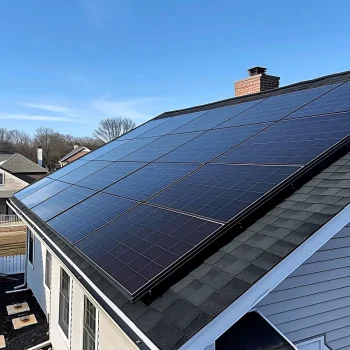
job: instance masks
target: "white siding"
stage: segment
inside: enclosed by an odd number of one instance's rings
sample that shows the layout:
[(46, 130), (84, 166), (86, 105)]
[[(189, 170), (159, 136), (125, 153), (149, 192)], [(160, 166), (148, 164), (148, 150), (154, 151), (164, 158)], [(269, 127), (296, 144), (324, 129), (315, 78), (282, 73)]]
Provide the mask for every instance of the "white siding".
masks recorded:
[[(43, 311), (47, 317), (50, 303), (50, 295), (44, 286), (44, 278), (45, 264), (46, 250), (39, 239), (34, 235), (34, 253), (33, 266), (29, 262), (27, 265), (27, 283), (29, 288), (31, 289)], [(27, 234), (27, 260), (28, 258), (28, 232)]]
[(259, 303), (257, 308), (278, 328), (292, 341), (296, 343), (308, 338), (324, 335), (327, 345), (334, 350), (343, 349), (350, 349), (350, 227), (345, 227), (340, 232), (313, 255)]

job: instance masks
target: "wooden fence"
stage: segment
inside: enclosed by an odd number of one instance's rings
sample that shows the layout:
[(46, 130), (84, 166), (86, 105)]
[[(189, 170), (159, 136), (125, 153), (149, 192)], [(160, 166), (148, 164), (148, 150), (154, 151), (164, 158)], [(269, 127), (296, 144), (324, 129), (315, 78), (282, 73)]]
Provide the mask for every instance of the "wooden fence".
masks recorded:
[(11, 274), (15, 274), (24, 273), (25, 269), (26, 259), (25, 260), (25, 255), (12, 255), (14, 256), (10, 256), (0, 257), (0, 274), (11, 275)]

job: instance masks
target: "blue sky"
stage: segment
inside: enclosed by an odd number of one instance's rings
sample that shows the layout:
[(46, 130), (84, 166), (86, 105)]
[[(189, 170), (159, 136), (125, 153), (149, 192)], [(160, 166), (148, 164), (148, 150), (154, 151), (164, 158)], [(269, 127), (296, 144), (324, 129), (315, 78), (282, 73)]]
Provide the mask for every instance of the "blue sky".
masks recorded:
[(267, 67), (270, 74), (281, 76), (281, 85), (350, 69), (350, 28), (348, 24), (349, 1), (258, 1), (156, 0), (143, 1), (123, 0), (2, 0), (0, 4), (0, 127), (16, 128), (33, 133), (37, 127), (45, 125), (65, 133), (70, 133), (77, 136), (90, 135), (100, 119), (110, 116), (132, 117), (138, 124), (164, 111), (176, 109), (227, 98), (233, 96), (233, 81), (246, 77), (246, 69), (258, 65)]

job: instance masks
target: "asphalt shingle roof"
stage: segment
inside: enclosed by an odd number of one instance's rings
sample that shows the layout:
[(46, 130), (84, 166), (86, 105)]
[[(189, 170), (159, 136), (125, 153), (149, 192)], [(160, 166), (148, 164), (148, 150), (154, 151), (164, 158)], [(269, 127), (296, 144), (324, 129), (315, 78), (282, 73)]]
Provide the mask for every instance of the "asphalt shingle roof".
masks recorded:
[[(6, 161), (0, 165), (0, 169), (1, 168), (13, 174), (26, 173), (47, 173), (47, 170), (32, 161), (18, 153), (15, 153), (6, 159), (2, 159)], [(4, 158), (7, 156), (9, 155), (5, 155)], [(0, 154), (0, 158), (1, 160), (1, 156)]]
[[(272, 209), (242, 232), (236, 232), (232, 229), (232, 239), (219, 248), (203, 261), (192, 262), (191, 268), (187, 275), (180, 277), (161, 293), (137, 301), (133, 303), (97, 270), (16, 199), (11, 199), (30, 219), (37, 223), (43, 231), (83, 272), (149, 339), (161, 349), (177, 349), (232, 303), (289, 254), (347, 205), (350, 201), (350, 155), (346, 154), (312, 179)], [(302, 89), (333, 83), (350, 79), (350, 72), (316, 80), (258, 95), (278, 94), (289, 89), (296, 91)], [(126, 324), (113, 312), (109, 306), (105, 305), (105, 309), (127, 333), (131, 331)], [(99, 294), (94, 293), (94, 297), (103, 305), (104, 301)], [(80, 278), (81, 282), (88, 290), (92, 289)], [(131, 338), (135, 340), (135, 334), (130, 334)], [(238, 101), (249, 100), (250, 96)], [(72, 273), (79, 274), (72, 268)]]

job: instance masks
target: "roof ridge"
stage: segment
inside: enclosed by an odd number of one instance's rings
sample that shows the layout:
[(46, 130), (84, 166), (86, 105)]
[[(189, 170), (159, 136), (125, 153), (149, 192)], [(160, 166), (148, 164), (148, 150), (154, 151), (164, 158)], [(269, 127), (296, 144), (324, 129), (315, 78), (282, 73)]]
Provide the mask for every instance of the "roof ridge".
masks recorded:
[[(253, 99), (254, 100), (258, 99), (259, 97), (264, 98), (263, 96), (267, 94), (266, 98), (271, 97), (270, 95), (276, 92), (281, 92), (282, 95), (285, 90), (295, 87), (305, 85), (305, 90), (315, 88), (318, 86), (313, 86), (314, 84), (331, 78), (344, 76), (349, 75), (349, 77), (346, 81), (350, 79), (350, 70), (347, 71), (340, 72), (323, 76), (316, 78), (294, 83), (274, 89), (269, 90), (242, 96), (232, 97), (225, 99), (195, 106), (174, 110), (164, 112), (152, 119), (161, 119), (169, 116), (175, 116), (181, 114), (185, 112), (194, 112), (198, 109), (209, 109), (218, 107), (226, 103), (231, 102), (237, 101), (247, 102)], [(330, 81), (329, 85), (333, 84)], [(328, 85), (327, 83), (323, 85)], [(309, 87), (306, 86), (309, 84)]]

